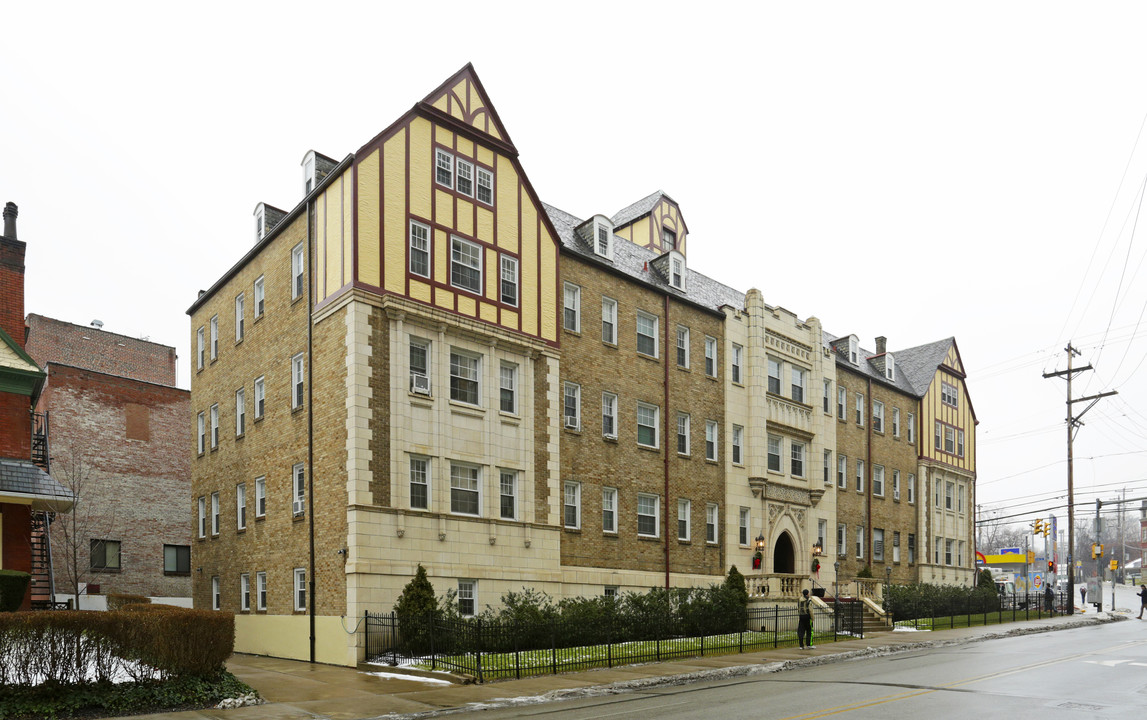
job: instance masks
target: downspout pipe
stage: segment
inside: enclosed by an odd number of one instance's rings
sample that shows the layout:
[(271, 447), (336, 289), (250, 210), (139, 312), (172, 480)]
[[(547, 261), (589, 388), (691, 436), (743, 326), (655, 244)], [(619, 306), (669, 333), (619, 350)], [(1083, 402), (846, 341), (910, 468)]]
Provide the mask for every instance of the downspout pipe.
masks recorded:
[(873, 386), (871, 377), (867, 377), (867, 407), (865, 411), (868, 416), (866, 420), (866, 488), (865, 496), (866, 512), (866, 540), (870, 569), (872, 565), (871, 560), (874, 556), (872, 517), (872, 503), (873, 491), (872, 482), (874, 475), (874, 468), (872, 462), (872, 448), (873, 414), (874, 402), (872, 393)]
[(313, 234), (314, 202), (309, 201), (307, 211), (307, 255), (306, 259), (307, 295), (307, 345), (306, 349), (307, 395), (307, 481), (309, 556), (308, 589), (309, 641), (309, 660), (312, 664), (316, 662), (316, 619), (315, 574), (316, 570), (315, 555), (315, 530), (314, 526), (315, 510), (314, 506), (313, 435), (314, 429), (313, 394), (313, 278), (311, 270), (313, 263)]
[(663, 404), (665, 415), (663, 423), (664, 429), (663, 462), (664, 488), (664, 541), (665, 587), (667, 591), (670, 587), (670, 536), (669, 527), (670, 485), (670, 429), (669, 350), (669, 310), (670, 306), (668, 293), (663, 296), (664, 304), (664, 319), (662, 361), (664, 373), (663, 378)]

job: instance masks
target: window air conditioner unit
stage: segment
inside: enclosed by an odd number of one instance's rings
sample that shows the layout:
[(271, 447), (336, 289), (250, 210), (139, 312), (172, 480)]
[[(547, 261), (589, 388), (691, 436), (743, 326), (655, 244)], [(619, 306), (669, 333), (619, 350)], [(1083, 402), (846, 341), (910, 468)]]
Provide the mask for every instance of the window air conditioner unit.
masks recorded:
[(304, 510), (304, 502), (302, 498), (294, 498), (292, 507), (293, 509), (293, 514), (298, 515), (303, 514)]
[(411, 374), (411, 389), (413, 393), (430, 396), (430, 382), (428, 376), (420, 374)]
[(570, 429), (576, 430), (579, 425), (578, 420), (576, 416), (565, 416), (565, 428)]
[(605, 433), (604, 436), (606, 439), (613, 440), (617, 440), (617, 434), (615, 433)]
[(894, 493), (894, 500), (899, 500), (900, 498), (900, 494), (899, 490), (895, 490)]

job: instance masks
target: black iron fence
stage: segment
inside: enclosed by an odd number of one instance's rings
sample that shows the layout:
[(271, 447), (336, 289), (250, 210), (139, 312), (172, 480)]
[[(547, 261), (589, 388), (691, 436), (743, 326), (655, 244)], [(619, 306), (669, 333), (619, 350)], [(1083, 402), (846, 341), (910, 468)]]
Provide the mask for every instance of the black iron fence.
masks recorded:
[[(797, 645), (797, 608), (752, 608), (736, 616), (716, 619), (702, 627), (670, 617), (653, 617), (639, 627), (609, 621), (585, 622), (557, 621), (508, 623), (468, 619), (405, 616), (365, 613), (366, 654), (367, 661), (411, 665), (427, 669), (462, 672), (482, 681), (699, 656), (735, 653)], [(859, 602), (841, 602), (813, 611), (813, 643), (837, 639), (841, 636), (863, 637), (863, 609)]]
[(1041, 618), (1072, 613), (1074, 609), (1066, 592), (1058, 592), (1048, 598), (1046, 593), (985, 594), (978, 598), (970, 598), (957, 602), (939, 602), (899, 603), (891, 613), (895, 626), (936, 629), (973, 626)]

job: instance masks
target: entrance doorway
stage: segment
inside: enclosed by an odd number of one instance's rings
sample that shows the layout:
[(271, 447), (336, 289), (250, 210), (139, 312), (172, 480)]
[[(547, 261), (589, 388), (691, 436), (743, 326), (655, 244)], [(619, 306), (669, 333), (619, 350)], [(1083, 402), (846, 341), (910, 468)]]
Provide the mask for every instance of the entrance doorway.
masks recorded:
[(781, 574), (795, 574), (795, 552), (793, 543), (789, 534), (785, 531), (778, 538), (773, 549), (773, 572)]

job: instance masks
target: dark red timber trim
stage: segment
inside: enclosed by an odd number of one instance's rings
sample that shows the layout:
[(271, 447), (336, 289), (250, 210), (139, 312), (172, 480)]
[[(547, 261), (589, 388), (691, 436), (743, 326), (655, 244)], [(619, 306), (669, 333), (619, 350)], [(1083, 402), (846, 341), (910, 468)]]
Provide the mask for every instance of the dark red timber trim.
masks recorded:
[[(451, 92), (461, 79), (465, 79), (470, 81), (475, 87), (484, 102), (484, 109), (494, 122), (495, 126), (504, 142), (513, 148), (513, 143), (488, 95), (475, 70), (472, 63), (467, 63), (439, 86), (425, 97), (422, 102), (428, 105), (445, 93)], [(470, 115), (468, 107), (463, 115)], [(512, 154), (517, 154), (515, 149)]]
[(666, 292), (663, 296), (663, 308), (664, 322), (661, 358), (663, 367), (663, 392), (664, 414), (662, 418), (662, 424), (664, 428), (664, 437), (662, 451), (663, 456), (664, 502), (664, 527), (665, 586), (668, 591), (670, 584), (670, 541), (669, 520), (670, 490), (670, 425), (669, 421), (670, 393), (668, 352), (670, 316), (670, 307), (669, 296)]
[(353, 178), (352, 195), (352, 215), (353, 219), (352, 230), (352, 275), (351, 284), (357, 286), (359, 279), (359, 231), (358, 208), (358, 176), (357, 172), (358, 166), (356, 164), (351, 167), (352, 172), (350, 173)]
[(340, 185), (340, 192), (339, 207), (340, 219), (339, 234), (340, 238), (339, 259), (339, 267), (340, 287), (345, 286), (348, 281), (346, 274), (346, 227), (345, 229), (346, 218), (344, 213), (346, 202), (346, 186), (347, 180), (344, 176), (343, 182)]
[(316, 278), (316, 284), (321, 282), (321, 296), (325, 298), (327, 295), (326, 278), (329, 273), (327, 266), (329, 263), (329, 253), (327, 232), (327, 228), (329, 224), (329, 211), (328, 204), (329, 190), (321, 196), (323, 224), (322, 228), (315, 228), (318, 239), (317, 246), (322, 249), (316, 251), (316, 258), (321, 250), (323, 258), (323, 270), (321, 278)]
[[(405, 225), (403, 231), (403, 251), (405, 287), (405, 296), (409, 297), (411, 288), (410, 283), (411, 278), (410, 267), (410, 229), (411, 213), (410, 206), (411, 184), (411, 138), (410, 125), (408, 125), (405, 140), (404, 195)], [(428, 239), (430, 251), (428, 261), (430, 274), (433, 278), (433, 229), (431, 229), (431, 235)], [(437, 172), (432, 163), (431, 172)]]
[(866, 458), (866, 491), (864, 495), (866, 508), (866, 537), (868, 565), (872, 565), (873, 551), (872, 539), (874, 534), (872, 526), (872, 503), (873, 493), (872, 480), (874, 476), (874, 469), (872, 461), (872, 439), (873, 427), (872, 414), (873, 410), (872, 379), (866, 377), (867, 387), (866, 406), (865, 410), (866, 416), (866, 446), (865, 450)]

